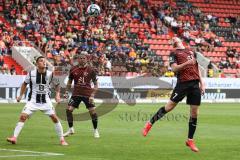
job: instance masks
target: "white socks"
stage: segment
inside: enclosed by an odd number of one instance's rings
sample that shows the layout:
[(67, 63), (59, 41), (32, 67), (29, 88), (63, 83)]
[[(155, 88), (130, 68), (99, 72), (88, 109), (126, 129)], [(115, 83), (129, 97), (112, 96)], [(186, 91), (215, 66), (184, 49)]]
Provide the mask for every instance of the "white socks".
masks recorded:
[(18, 122), (15, 128), (14, 133), (14, 137), (16, 137), (17, 138), (21, 131), (24, 125), (24, 122)]
[[(60, 139), (61, 141), (63, 138), (63, 129), (61, 124), (60, 121), (56, 123), (55, 124), (55, 128), (56, 132)], [(14, 135), (13, 136), (17, 138), (21, 131), (24, 125), (24, 122), (18, 122), (16, 126), (14, 131)]]
[(61, 141), (63, 138), (63, 129), (61, 124), (59, 120), (56, 124), (55, 122), (55, 128), (56, 132), (60, 139)]

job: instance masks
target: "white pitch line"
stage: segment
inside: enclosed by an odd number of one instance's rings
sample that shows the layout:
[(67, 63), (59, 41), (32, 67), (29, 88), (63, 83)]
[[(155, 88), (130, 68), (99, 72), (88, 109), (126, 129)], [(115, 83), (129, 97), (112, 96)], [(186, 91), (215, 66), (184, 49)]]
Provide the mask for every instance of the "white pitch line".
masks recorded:
[(8, 158), (17, 157), (21, 157), (30, 156), (28, 157), (33, 156), (60, 156), (65, 155), (60, 153), (44, 152), (33, 151), (27, 150), (23, 150), (7, 149), (1, 149), (0, 147), (0, 151), (6, 151), (15, 152), (30, 153), (36, 153), (34, 154), (30, 154), (26, 155), (28, 154), (18, 155), (12, 155), (0, 156), (0, 158)]
[(0, 158), (7, 158), (20, 157), (32, 157), (37, 156), (35, 157), (40, 156), (49, 156), (47, 155), (39, 155), (35, 154), (37, 155), (12, 155), (0, 156)]

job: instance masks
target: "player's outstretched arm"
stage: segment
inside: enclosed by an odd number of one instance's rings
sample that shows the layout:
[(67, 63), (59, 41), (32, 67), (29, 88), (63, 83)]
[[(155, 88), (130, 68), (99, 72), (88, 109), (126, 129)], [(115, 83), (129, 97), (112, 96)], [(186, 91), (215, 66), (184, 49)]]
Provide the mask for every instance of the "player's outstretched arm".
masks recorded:
[(20, 94), (17, 98), (17, 102), (20, 102), (22, 98), (22, 97), (26, 91), (27, 83), (23, 82), (22, 86), (21, 87)]

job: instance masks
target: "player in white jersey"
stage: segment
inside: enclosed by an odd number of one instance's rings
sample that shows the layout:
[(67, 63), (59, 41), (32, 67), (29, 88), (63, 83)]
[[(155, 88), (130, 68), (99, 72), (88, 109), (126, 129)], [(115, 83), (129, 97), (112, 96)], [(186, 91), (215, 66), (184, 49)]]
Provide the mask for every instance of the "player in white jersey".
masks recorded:
[(37, 68), (29, 72), (24, 81), (21, 87), (20, 95), (21, 96), (17, 97), (17, 102), (20, 102), (26, 90), (27, 85), (29, 84), (30, 86), (30, 92), (28, 96), (28, 101), (22, 111), (19, 121), (16, 126), (14, 132), (13, 136), (9, 138), (7, 138), (7, 141), (13, 144), (16, 144), (18, 135), (19, 135), (23, 127), (26, 120), (35, 112), (39, 110), (50, 117), (55, 124), (55, 129), (60, 139), (60, 144), (63, 145), (68, 145), (68, 144), (64, 139), (62, 126), (56, 114), (53, 106), (50, 100), (50, 88), (51, 86), (55, 86), (56, 96), (55, 98), (56, 102), (60, 102), (60, 87), (58, 82), (51, 71), (47, 70), (45, 66), (46, 64), (45, 57), (41, 56), (36, 59), (36, 64)]

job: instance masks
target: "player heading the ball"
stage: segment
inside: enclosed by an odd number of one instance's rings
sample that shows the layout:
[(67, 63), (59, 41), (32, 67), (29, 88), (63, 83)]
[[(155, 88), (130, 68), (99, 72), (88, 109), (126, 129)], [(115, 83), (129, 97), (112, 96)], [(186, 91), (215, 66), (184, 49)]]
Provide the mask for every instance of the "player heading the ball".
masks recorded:
[(197, 119), (200, 105), (201, 101), (201, 94), (204, 94), (205, 90), (204, 82), (203, 82), (196, 59), (196, 54), (192, 51), (190, 49), (186, 49), (182, 42), (180, 38), (174, 37), (172, 42), (175, 49), (175, 51), (170, 54), (170, 65), (174, 72), (177, 73), (177, 82), (176, 86), (173, 91), (170, 99), (166, 105), (160, 108), (150, 120), (150, 121), (146, 123), (145, 127), (142, 132), (143, 136), (146, 136), (155, 122), (163, 117), (167, 113), (174, 109), (180, 101), (182, 101), (184, 97), (187, 97), (187, 102), (190, 106), (190, 112), (189, 125), (188, 138), (186, 144), (192, 151), (197, 152), (199, 151), (194, 142), (193, 139), (197, 124)]

